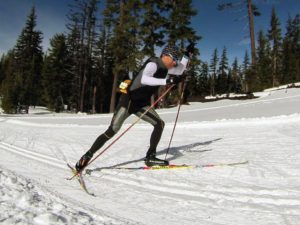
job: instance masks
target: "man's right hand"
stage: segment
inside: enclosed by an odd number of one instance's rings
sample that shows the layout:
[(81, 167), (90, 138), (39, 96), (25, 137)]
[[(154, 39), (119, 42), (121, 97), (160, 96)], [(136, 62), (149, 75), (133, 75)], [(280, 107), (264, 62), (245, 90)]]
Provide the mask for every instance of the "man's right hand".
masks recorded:
[(183, 75), (179, 75), (181, 76), (171, 76), (166, 80), (166, 84), (169, 85), (173, 85), (173, 84), (175, 85), (179, 83), (183, 80), (185, 76)]

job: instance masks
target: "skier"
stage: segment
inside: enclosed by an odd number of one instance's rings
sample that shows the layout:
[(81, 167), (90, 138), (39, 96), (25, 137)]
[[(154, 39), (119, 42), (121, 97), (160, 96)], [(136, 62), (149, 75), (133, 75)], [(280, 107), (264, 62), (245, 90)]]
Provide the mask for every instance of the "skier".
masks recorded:
[[(91, 147), (80, 159), (76, 164), (75, 167), (78, 172), (82, 170), (88, 163), (96, 152), (110, 139), (119, 131), (123, 123), (131, 114), (135, 114), (136, 116), (140, 116), (151, 106), (151, 97), (158, 89), (161, 85), (167, 85), (178, 84), (183, 80), (184, 76), (180, 76), (186, 68), (189, 58), (194, 53), (194, 44), (190, 44), (186, 49), (185, 53), (179, 64), (178, 59), (179, 51), (177, 46), (173, 45), (168, 45), (163, 49), (160, 57), (151, 57), (145, 62), (137, 76), (133, 80), (132, 82), (123, 82), (120, 86), (122, 93), (115, 111), (110, 125), (106, 131), (97, 138)], [(168, 161), (156, 158), (156, 148), (159, 142), (165, 125), (163, 121), (152, 107), (142, 118), (145, 121), (151, 124), (154, 128), (150, 140), (150, 146), (144, 159), (146, 166), (163, 165), (169, 165)], [(168, 76), (169, 73), (172, 76)]]

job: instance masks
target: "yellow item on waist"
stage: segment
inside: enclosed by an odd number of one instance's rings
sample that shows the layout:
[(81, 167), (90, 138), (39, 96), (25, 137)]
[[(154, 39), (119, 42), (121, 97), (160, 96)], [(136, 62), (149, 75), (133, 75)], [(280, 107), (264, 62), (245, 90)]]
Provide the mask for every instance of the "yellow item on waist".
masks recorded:
[(119, 87), (119, 91), (122, 93), (127, 94), (128, 93), (127, 90), (130, 85), (132, 82), (132, 80), (124, 80), (124, 81), (120, 83)]

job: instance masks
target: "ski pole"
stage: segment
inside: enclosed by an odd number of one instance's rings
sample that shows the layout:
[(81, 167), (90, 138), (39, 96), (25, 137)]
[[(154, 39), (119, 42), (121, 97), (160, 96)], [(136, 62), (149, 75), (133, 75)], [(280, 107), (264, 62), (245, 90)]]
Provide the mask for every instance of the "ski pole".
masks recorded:
[(184, 92), (186, 85), (185, 78), (183, 81), (183, 85), (181, 93), (179, 100), (179, 105), (175, 121), (172, 132), (168, 147), (165, 158), (166, 161), (166, 159), (170, 149), (171, 144), (174, 134), (178, 119), (180, 110), (181, 109), (182, 101), (184, 93)]
[(148, 112), (164, 97), (175, 85), (173, 84), (160, 96), (159, 97), (143, 114), (139, 117), (138, 117), (136, 121), (135, 121), (126, 129), (113, 141), (103, 150), (90, 161), (89, 162), (87, 165), (80, 170), (75, 173), (70, 179), (70, 180), (72, 179), (79, 174), (88, 166), (93, 162), (106, 151), (115, 143), (127, 132), (137, 123), (139, 122), (144, 115)]
[[(181, 93), (179, 100), (179, 105), (175, 121), (172, 132), (168, 147), (165, 158), (166, 161), (166, 159), (170, 149), (171, 144), (174, 134), (178, 119), (180, 110), (181, 109), (182, 101), (184, 93), (186, 86), (186, 81), (184, 77), (183, 81), (183, 85)], [(188, 68), (190, 61), (188, 61), (188, 63), (186, 67), (187, 68)]]

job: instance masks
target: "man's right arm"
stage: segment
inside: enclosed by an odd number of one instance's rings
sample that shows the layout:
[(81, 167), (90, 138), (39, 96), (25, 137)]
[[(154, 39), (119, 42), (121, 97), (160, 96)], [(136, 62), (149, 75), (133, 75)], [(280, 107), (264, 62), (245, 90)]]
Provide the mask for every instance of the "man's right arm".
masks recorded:
[(142, 73), (141, 84), (146, 85), (153, 86), (157, 86), (166, 85), (166, 79), (162, 79), (153, 77), (154, 73), (157, 71), (157, 67), (156, 63), (152, 62), (149, 62), (145, 67)]

